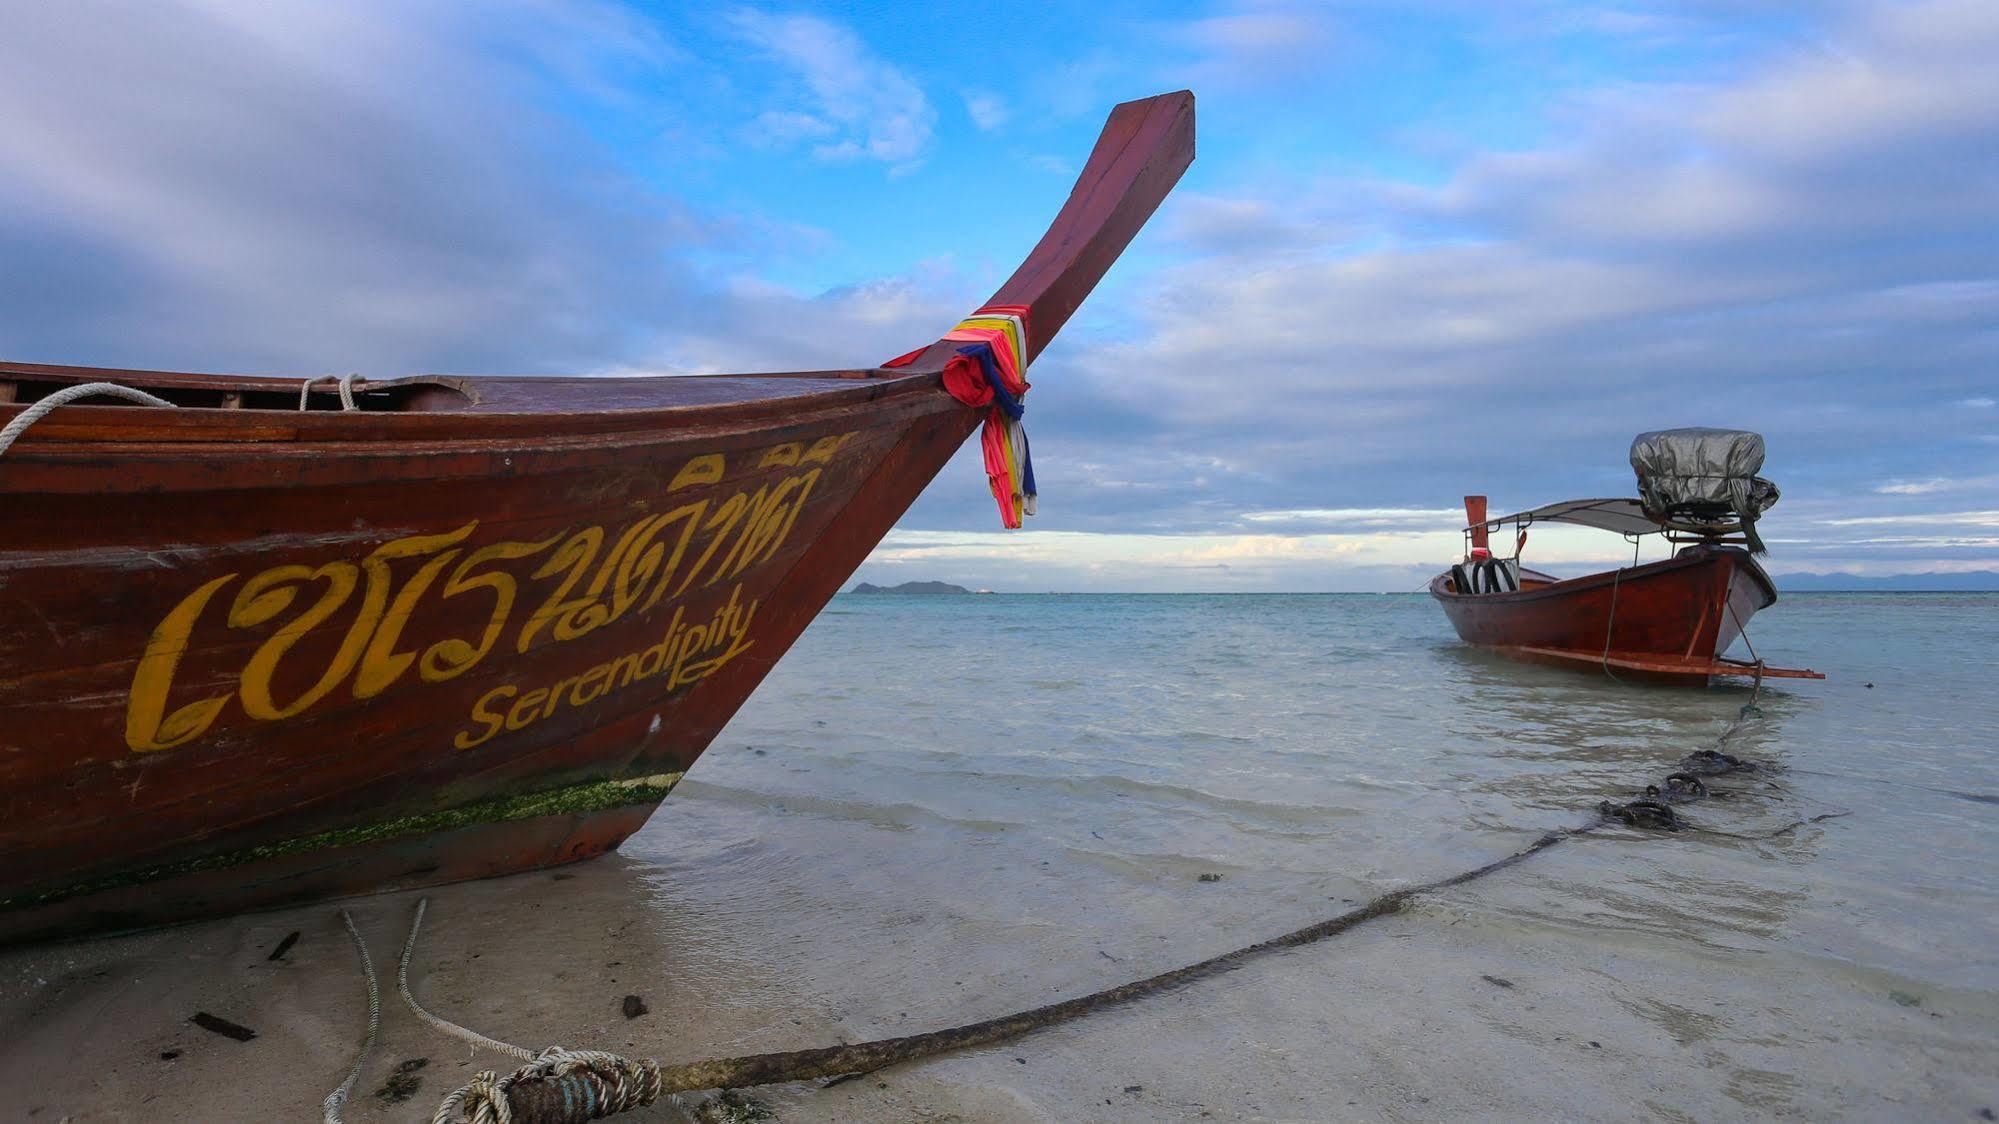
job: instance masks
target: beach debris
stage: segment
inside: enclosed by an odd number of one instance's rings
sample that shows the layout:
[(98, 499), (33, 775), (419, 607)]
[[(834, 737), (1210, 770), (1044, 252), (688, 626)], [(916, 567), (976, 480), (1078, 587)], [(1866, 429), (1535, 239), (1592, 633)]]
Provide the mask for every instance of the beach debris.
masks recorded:
[(858, 1071), (833, 1077), (820, 1084), (819, 1089), (827, 1089), (867, 1076), (866, 1073)]
[(1123, 1093), (1136, 1095), (1143, 1091), (1143, 1086), (1138, 1084), (1124, 1086)]
[(294, 930), (282, 939), (268, 956), (266, 961), (277, 961), (283, 958), (286, 954), (301, 937), (301, 931)]
[(1670, 804), (1704, 799), (1710, 794), (1707, 785), (1691, 773), (1682, 771), (1671, 774), (1660, 784), (1647, 784), (1640, 795), (1644, 803)]
[(628, 1019), (634, 1019), (649, 1013), (649, 1008), (641, 996), (634, 994), (628, 994), (623, 998), (621, 1007), (624, 1017)]
[(178, 1049), (172, 1049), (160, 1052), (159, 1056), (162, 1061), (171, 1061), (181, 1056), (182, 1051)]
[(1510, 989), (1516, 986), (1513, 982), (1508, 979), (1488, 974), (1484, 974), (1480, 976), (1484, 981), (1504, 989)]
[(775, 1113), (763, 1102), (734, 1089), (724, 1089), (695, 1110), (695, 1119), (703, 1124), (753, 1124), (757, 1122), (777, 1120)]
[(1680, 762), (1683, 774), (1693, 774), (1701, 776), (1713, 776), (1737, 771), (1754, 770), (1756, 766), (1732, 755), (1712, 749), (1704, 749), (1689, 754)]
[(1664, 786), (1666, 796), (1682, 799), (1699, 799), (1708, 796), (1707, 786), (1696, 776), (1684, 771), (1669, 774), (1665, 779)]
[(1682, 828), (1682, 822), (1670, 806), (1655, 800), (1642, 799), (1620, 804), (1605, 800), (1599, 804), (1599, 812), (1605, 820), (1615, 819), (1627, 826), (1677, 832)]
[(189, 1020), (195, 1025), (216, 1034), (241, 1042), (247, 1042), (257, 1037), (257, 1032), (240, 1024), (205, 1012), (196, 1012)]
[(1899, 1005), (1907, 1007), (1919, 1007), (1922, 1003), (1921, 997), (1905, 991), (1897, 990), (1891, 990), (1889, 994), (1891, 999)]
[(1222, 874), (1211, 872), (1203, 872), (1198, 877), (1198, 881), (1205, 883), (1219, 882), (1222, 878)]
[(385, 1104), (397, 1104), (406, 1101), (418, 1091), (421, 1083), (420, 1071), (430, 1062), (427, 1057), (403, 1060), (380, 1088), (373, 1095)]

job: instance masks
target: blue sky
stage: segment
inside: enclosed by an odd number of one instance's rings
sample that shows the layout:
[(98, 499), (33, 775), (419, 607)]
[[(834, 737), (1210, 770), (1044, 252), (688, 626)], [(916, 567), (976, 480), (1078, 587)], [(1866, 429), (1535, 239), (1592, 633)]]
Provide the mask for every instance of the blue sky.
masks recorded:
[[(935, 577), (1004, 589), (1410, 589), (1456, 552), (1456, 498), (1484, 490), (1502, 507), (1631, 490), (1625, 447), (1639, 430), (1704, 423), (1764, 431), (1785, 497), (1766, 523), (1774, 570), (1875, 574), (1999, 568), (1999, 43), (1999, 4), (1937, 3), (1101, 3), (1054, 6), (854, 5), (192, 1), (14, 6), (0, 59), (0, 356), (33, 361), (275, 372), (677, 372), (831, 367), (875, 362), (937, 335), (1009, 273), (1059, 205), (1110, 104), (1184, 86), (1200, 97), (1200, 157), (1176, 194), (1036, 368), (1031, 418), (1044, 501), (1029, 533), (1000, 534), (972, 458), (950, 465), (862, 573), (874, 581)], [(1538, 532), (1528, 557), (1570, 571), (1613, 559), (1620, 543)]]

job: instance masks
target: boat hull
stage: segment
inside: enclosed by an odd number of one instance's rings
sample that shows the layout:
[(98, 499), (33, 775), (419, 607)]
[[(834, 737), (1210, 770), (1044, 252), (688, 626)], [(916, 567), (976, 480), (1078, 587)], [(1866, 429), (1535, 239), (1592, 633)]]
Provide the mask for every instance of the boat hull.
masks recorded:
[[(977, 422), (942, 393), (926, 393), (865, 411), (838, 407), (779, 426), (599, 435), (586, 442), (452, 442), (401, 457), (371, 485), (351, 481), (354, 454), (322, 449), (291, 462), (151, 458), (143, 475), (109, 457), (68, 477), (63, 490), (16, 492), (6, 514), (9, 548), (0, 553), (0, 663), (22, 671), (0, 685), (0, 940), (20, 940), (550, 865), (599, 854), (637, 828)], [(113, 525), (119, 548), (96, 542)]]
[(1525, 660), (1606, 671), (1618, 677), (1704, 685), (1717, 675), (1754, 672), (1755, 666), (1722, 659), (1753, 615), (1777, 600), (1774, 585), (1749, 554), (1734, 549), (1695, 547), (1669, 560), (1566, 580), (1523, 570), (1523, 589), (1513, 593), (1457, 594), (1447, 573), (1434, 578), (1429, 588), (1463, 641)]

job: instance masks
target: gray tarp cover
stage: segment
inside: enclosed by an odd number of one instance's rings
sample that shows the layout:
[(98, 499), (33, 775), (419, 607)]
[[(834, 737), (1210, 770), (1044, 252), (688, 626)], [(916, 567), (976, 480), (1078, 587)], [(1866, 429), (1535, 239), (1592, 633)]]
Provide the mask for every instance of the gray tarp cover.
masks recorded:
[(1720, 523), (1732, 512), (1739, 519), (1751, 549), (1761, 554), (1764, 548), (1754, 526), (1759, 515), (1778, 500), (1777, 486), (1755, 475), (1763, 466), (1765, 448), (1762, 436), (1751, 432), (1706, 428), (1684, 428), (1640, 434), (1631, 445), (1630, 461), (1637, 475), (1640, 496), (1647, 511), (1670, 518), (1675, 522)]

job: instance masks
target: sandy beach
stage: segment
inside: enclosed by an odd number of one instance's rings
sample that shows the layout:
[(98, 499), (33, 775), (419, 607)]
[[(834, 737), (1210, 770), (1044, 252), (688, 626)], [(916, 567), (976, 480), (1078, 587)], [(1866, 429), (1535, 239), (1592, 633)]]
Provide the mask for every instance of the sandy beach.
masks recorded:
[[(1636, 932), (1608, 936), (1520, 922), (1537, 904), (1533, 886), (1510, 878), (1442, 895), (1414, 911), (1170, 994), (999, 1046), (903, 1067), (835, 1087), (781, 1086), (755, 1092), (783, 1121), (1358, 1120), (1506, 1119), (1965, 1118), (1999, 1098), (1999, 1007), (1990, 994), (1830, 960), (1781, 971), (1715, 948), (1695, 966)], [(1040, 892), (1010, 896), (1013, 879), (964, 880), (907, 870), (827, 884), (803, 868), (781, 889), (815, 904), (784, 933), (742, 931), (727, 908), (678, 923), (659, 911), (658, 871), (639, 859), (613, 858), (571, 872), (450, 888), (432, 895), (432, 924), (414, 961), (413, 987), (432, 1010), (507, 1041), (585, 1046), (677, 1061), (900, 1034), (1043, 1002), (1222, 949), (1251, 929), (1227, 923), (1231, 905), (1255, 894), (1253, 877), (1159, 893), (1150, 916), (1050, 916)], [(352, 1060), (366, 1012), (353, 948), (330, 907), (317, 907), (6, 957), (5, 1078), (24, 1091), (21, 1120), (311, 1119)], [(380, 1040), (346, 1118), (359, 1121), (426, 1119), (438, 1097), (479, 1070), (515, 1064), (431, 1031), (389, 996)], [(416, 898), (400, 894), (351, 904), (379, 962), (392, 962)], [(1589, 877), (1595, 844), (1545, 858), (1530, 882)], [(240, 1043), (188, 1023), (201, 1010), (257, 1030)], [(425, 1060), (406, 1095), (389, 1081), (411, 1059)], [(640, 994), (652, 1013), (628, 1021), (620, 1008), (625, 994)], [(820, 842), (849, 848), (872, 830), (856, 825)], [(1006, 943), (968, 942), (960, 934), (1003, 927)], [(267, 955), (292, 930), (303, 935), (278, 963)], [(692, 1119), (665, 1106), (630, 1119)]]

